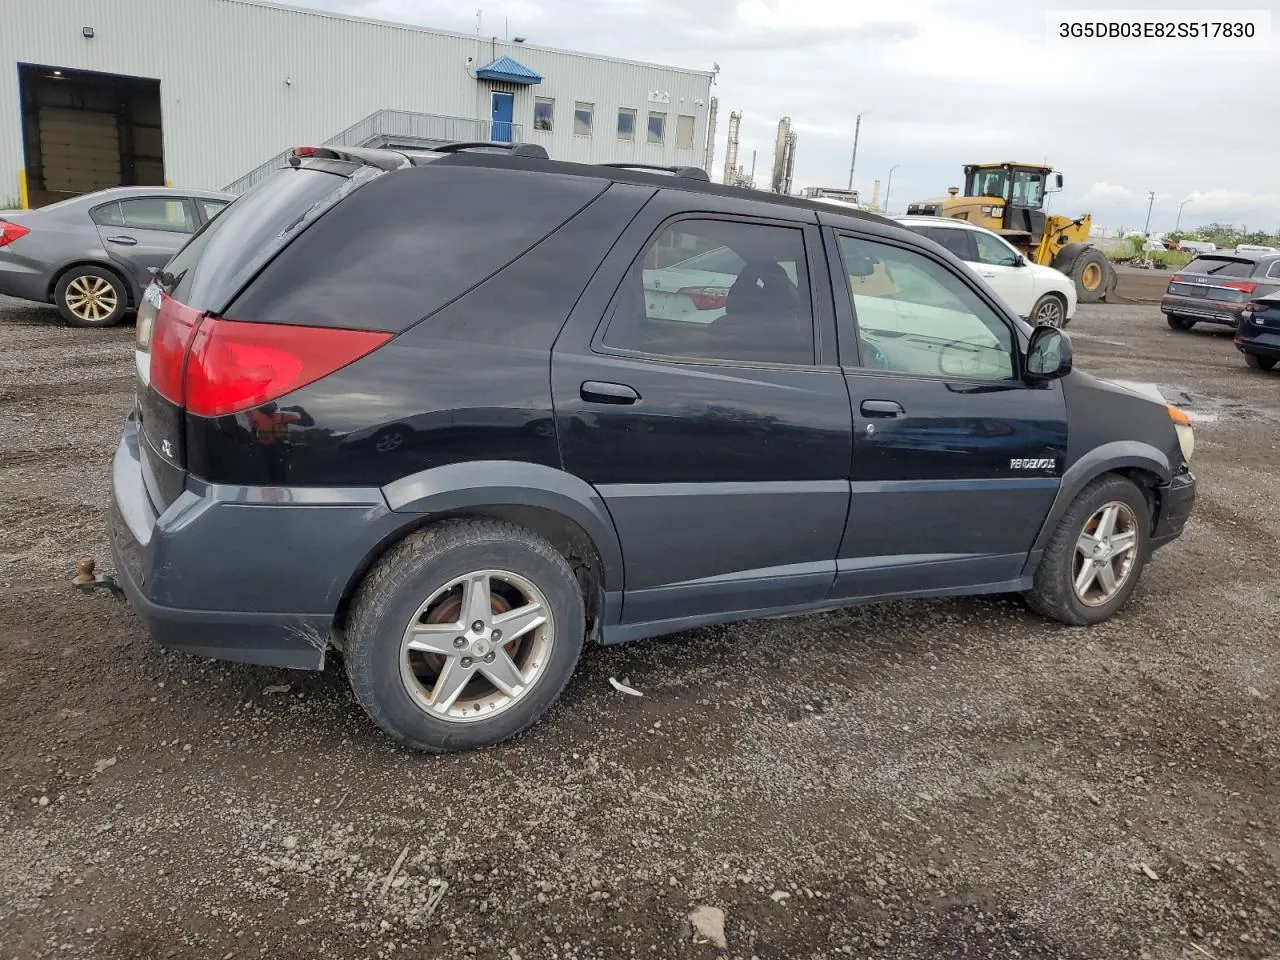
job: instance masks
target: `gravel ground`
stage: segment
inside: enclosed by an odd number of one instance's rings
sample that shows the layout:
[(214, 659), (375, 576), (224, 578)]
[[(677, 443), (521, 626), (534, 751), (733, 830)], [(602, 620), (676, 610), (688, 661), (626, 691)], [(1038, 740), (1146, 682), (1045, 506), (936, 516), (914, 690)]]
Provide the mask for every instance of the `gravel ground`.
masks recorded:
[[(102, 516), (109, 461), (131, 398), (131, 327), (102, 332), (65, 329), (51, 309), (0, 300), (0, 819), (0, 959), (313, 957), (532, 958), (704, 957), (767, 958), (1280, 958), (1280, 617), (1274, 547), (1280, 528), (1280, 378), (1247, 371), (1225, 332), (1172, 333), (1152, 306), (1085, 307), (1071, 327), (1080, 368), (1158, 385), (1198, 416), (1200, 503), (1184, 538), (1157, 554), (1129, 608), (1097, 629), (1065, 629), (997, 599), (893, 603), (799, 619), (745, 623), (587, 653), (558, 708), (523, 738), (492, 750), (451, 757), (414, 756), (392, 745), (364, 717), (337, 669), (314, 675), (221, 664), (157, 650), (122, 603), (69, 590), (73, 559), (82, 552), (107, 557)], [(612, 690), (610, 675), (643, 689), (642, 700)], [(727, 950), (711, 942), (719, 911)]]

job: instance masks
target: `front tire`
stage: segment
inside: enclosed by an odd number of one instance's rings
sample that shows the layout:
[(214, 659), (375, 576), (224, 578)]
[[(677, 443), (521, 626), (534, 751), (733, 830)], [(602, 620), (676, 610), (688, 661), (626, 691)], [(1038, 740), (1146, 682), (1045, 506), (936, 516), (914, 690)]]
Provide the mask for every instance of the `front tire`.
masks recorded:
[(1195, 320), (1183, 317), (1171, 315), (1167, 315), (1166, 319), (1170, 328), (1176, 331), (1185, 332), (1191, 330), (1197, 322)]
[(1087, 248), (1081, 252), (1072, 265), (1070, 275), (1076, 287), (1078, 301), (1082, 303), (1096, 303), (1102, 301), (1108, 294), (1113, 286), (1111, 279), (1114, 273), (1104, 254), (1093, 248)]
[(368, 574), (358, 590), (348, 620), (344, 657), (349, 681), (357, 699), (377, 725), (400, 742), (418, 751), (441, 753), (493, 745), (516, 735), (540, 718), (562, 691), (577, 663), (585, 630), (584, 604), (578, 582), (566, 559), (543, 539), (514, 524), (487, 520), (452, 520), (413, 534), (392, 550)]
[(1066, 302), (1060, 295), (1053, 293), (1046, 293), (1036, 300), (1031, 312), (1031, 322), (1033, 326), (1048, 326), (1058, 328), (1065, 327), (1068, 322), (1066, 315)]
[(119, 324), (128, 307), (128, 291), (121, 278), (109, 269), (90, 265), (72, 267), (59, 280), (54, 289), (54, 301), (64, 320), (71, 326), (104, 328)]
[(1245, 353), (1244, 355), (1247, 366), (1254, 370), (1263, 371), (1270, 371), (1275, 367), (1278, 361), (1273, 358), (1265, 358), (1253, 353)]
[(1023, 595), (1031, 607), (1043, 615), (1070, 625), (1092, 625), (1108, 619), (1126, 603), (1138, 582), (1150, 550), (1151, 508), (1143, 492), (1130, 479), (1110, 473), (1093, 481), (1081, 491), (1062, 518), (1047, 547), (1036, 573), (1032, 589)]

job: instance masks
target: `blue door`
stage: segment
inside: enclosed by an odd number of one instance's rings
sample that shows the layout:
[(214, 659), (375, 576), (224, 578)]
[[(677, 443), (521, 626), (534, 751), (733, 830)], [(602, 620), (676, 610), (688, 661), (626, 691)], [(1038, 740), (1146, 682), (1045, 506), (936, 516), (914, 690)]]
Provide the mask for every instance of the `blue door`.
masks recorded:
[(512, 93), (493, 92), (492, 97), (492, 125), (491, 140), (498, 142), (512, 142), (513, 103), (514, 97)]

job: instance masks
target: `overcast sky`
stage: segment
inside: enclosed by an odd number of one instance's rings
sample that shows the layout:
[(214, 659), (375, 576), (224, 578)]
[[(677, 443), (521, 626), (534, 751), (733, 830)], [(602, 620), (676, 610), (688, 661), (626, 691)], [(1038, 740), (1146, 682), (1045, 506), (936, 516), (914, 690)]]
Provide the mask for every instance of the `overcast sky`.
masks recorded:
[(868, 200), (876, 177), (885, 185), (895, 163), (889, 206), (898, 213), (908, 201), (943, 195), (947, 186), (960, 184), (963, 163), (1008, 159), (1049, 162), (1064, 174), (1065, 190), (1050, 201), (1053, 212), (1090, 212), (1104, 226), (1143, 229), (1149, 191), (1157, 191), (1151, 230), (1170, 231), (1184, 198), (1183, 227), (1216, 220), (1280, 230), (1280, 106), (1276, 106), (1278, 39), (1269, 52), (1208, 50), (1194, 41), (1096, 42), (1065, 46), (1046, 42), (1046, 11), (1072, 8), (1203, 9), (1218, 6), (1269, 10), (1279, 30), (1278, 0), (1047, 2), (1043, 0), (475, 0), (292, 0), (299, 5), (474, 33), (476, 8), (483, 8), (484, 33), (502, 35), (506, 17), (512, 33), (537, 44), (699, 69), (722, 68), (713, 92), (721, 100), (715, 166), (722, 164), (728, 113), (742, 111), (740, 162), (758, 150), (757, 182), (767, 186), (777, 119), (789, 115), (798, 137), (794, 186), (847, 186), (856, 114), (863, 114), (854, 181)]

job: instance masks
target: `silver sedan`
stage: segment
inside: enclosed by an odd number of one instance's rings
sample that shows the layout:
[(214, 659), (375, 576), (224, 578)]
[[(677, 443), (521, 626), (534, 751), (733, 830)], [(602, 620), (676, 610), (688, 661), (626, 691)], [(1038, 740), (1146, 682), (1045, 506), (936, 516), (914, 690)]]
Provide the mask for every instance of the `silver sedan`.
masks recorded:
[(115, 325), (135, 306), (150, 279), (150, 269), (162, 267), (196, 232), (235, 198), (232, 194), (160, 187), (120, 187), (94, 192), (31, 211), (0, 212), (0, 294), (56, 305), (68, 324), (85, 327), (105, 327)]

